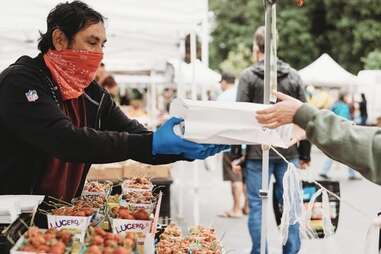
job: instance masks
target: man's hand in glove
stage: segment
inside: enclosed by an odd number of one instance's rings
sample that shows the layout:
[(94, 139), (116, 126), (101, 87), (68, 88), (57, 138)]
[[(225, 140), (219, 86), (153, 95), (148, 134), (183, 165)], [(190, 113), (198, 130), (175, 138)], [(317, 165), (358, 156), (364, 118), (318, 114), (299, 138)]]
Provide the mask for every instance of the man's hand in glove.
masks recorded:
[(184, 139), (176, 135), (173, 130), (175, 126), (181, 123), (183, 119), (172, 117), (161, 126), (153, 135), (152, 150), (152, 154), (155, 155), (163, 154), (170, 155), (183, 155), (187, 159), (193, 160), (197, 159), (201, 160), (220, 152), (229, 148), (229, 146), (221, 145), (212, 145), (198, 144)]

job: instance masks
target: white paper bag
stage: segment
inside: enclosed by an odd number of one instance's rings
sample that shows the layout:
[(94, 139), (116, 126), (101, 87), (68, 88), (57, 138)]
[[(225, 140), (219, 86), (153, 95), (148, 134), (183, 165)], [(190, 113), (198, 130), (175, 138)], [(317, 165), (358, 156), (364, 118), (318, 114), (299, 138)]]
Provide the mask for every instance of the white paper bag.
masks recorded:
[(294, 125), (290, 124), (279, 127), (275, 129), (270, 129), (262, 127), (257, 121), (255, 116), (255, 112), (271, 106), (269, 105), (241, 102), (196, 101), (181, 99), (176, 99), (171, 103), (170, 112), (171, 115), (183, 118), (184, 122), (180, 129), (175, 133), (182, 135), (185, 139), (199, 143), (208, 144), (224, 144), (231, 145), (246, 144), (250, 145), (257, 144), (266, 144), (278, 147), (287, 148), (292, 144), (293, 140)]

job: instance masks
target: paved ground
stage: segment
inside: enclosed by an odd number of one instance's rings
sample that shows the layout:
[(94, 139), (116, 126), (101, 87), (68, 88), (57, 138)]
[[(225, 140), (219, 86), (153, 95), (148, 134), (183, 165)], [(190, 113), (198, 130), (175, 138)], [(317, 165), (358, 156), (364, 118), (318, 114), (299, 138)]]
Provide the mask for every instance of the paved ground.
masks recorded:
[[(221, 219), (217, 215), (229, 209), (232, 203), (229, 184), (222, 181), (222, 171), (213, 166), (211, 170), (205, 170), (204, 163), (197, 161), (196, 165), (188, 163), (177, 165), (173, 173), (175, 181), (172, 190), (172, 213), (177, 220), (182, 222), (184, 226), (193, 225), (197, 219), (194, 215), (198, 213), (194, 201), (193, 183), (195, 178), (195, 168), (198, 168), (199, 185), (198, 190), (199, 220), (202, 225), (210, 225), (216, 228), (223, 240), (223, 244), (228, 253), (245, 254), (250, 252), (251, 244), (247, 228), (247, 217), (240, 219)], [(381, 209), (381, 192), (381, 188), (365, 180), (357, 181), (347, 181), (347, 169), (342, 166), (334, 166), (331, 176), (341, 183), (342, 198), (349, 201), (367, 214), (362, 214), (342, 202), (338, 230), (333, 238), (322, 240), (307, 240), (303, 241), (301, 253), (316, 254), (320, 253), (329, 254), (356, 254), (365, 253), (364, 249), (366, 234), (372, 217)], [(272, 209), (269, 206), (269, 254), (281, 253), (281, 245), (273, 214)], [(326, 157), (315, 148), (312, 155), (312, 165), (308, 175), (318, 179), (318, 173)]]

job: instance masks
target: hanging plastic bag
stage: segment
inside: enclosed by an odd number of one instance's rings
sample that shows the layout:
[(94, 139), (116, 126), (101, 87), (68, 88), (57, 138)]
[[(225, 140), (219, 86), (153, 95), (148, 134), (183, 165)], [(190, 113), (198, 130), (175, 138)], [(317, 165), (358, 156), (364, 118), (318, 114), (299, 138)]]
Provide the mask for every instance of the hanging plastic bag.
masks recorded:
[(280, 227), (282, 243), (285, 245), (288, 239), (288, 235), (289, 227), (298, 223), (302, 232), (306, 232), (307, 229), (304, 222), (305, 214), (303, 200), (303, 192), (302, 183), (298, 169), (292, 163), (288, 163), (288, 168), (283, 178), (283, 190), (284, 188), (283, 197), (283, 210)]
[(379, 234), (381, 226), (381, 216), (376, 217), (373, 222), (370, 226), (367, 233), (366, 238), (366, 242), (364, 254), (378, 254), (379, 252), (378, 247), (379, 249)]

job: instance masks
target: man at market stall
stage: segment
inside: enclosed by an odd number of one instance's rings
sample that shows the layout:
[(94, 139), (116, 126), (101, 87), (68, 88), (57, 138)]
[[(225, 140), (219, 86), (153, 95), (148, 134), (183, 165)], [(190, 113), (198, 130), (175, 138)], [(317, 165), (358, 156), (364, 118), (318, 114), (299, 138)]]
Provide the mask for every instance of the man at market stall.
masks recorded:
[(183, 120), (176, 118), (169, 119), (157, 132), (150, 132), (136, 121), (127, 118), (113, 102), (110, 95), (94, 81), (95, 73), (102, 59), (106, 36), (103, 16), (80, 1), (58, 4), (47, 16), (47, 31), (39, 38), (38, 48), (41, 53), (36, 57), (23, 56), (0, 74), (0, 138), (1, 142), (0, 155), (0, 194), (39, 194), (50, 195), (66, 200), (70, 200), (81, 193), (91, 163), (108, 163), (131, 159), (145, 163), (156, 164), (169, 163), (180, 160), (188, 160), (203, 159), (220, 151), (226, 147), (215, 145), (203, 145), (189, 142), (174, 134), (173, 127)]
[[(248, 225), (252, 243), (252, 247), (251, 254), (260, 254), (261, 235), (262, 201), (260, 195), (260, 191), (262, 187), (262, 149), (260, 145), (251, 145), (246, 147), (245, 166), (245, 171), (248, 201), (249, 205), (249, 216)], [(253, 38), (253, 56), (256, 61), (256, 63), (243, 71), (240, 77), (237, 94), (237, 101), (244, 102), (259, 103), (263, 103), (264, 83), (264, 64), (265, 42), (265, 27), (261, 26), (256, 31)], [(297, 72), (286, 63), (278, 59), (277, 64), (277, 74), (278, 86), (280, 90), (288, 94), (301, 100), (306, 101), (303, 82)], [(281, 209), (283, 205), (283, 177), (287, 169), (287, 164), (276, 154), (270, 150), (269, 159), (269, 174), (274, 176), (275, 180), (274, 191), (274, 198), (277, 205), (275, 209)], [(287, 149), (280, 149), (280, 153), (293, 163), (305, 167), (309, 164), (310, 158), (310, 143), (304, 140), (299, 147), (295, 145)], [(286, 243), (283, 247), (283, 254), (297, 254), (300, 248), (299, 224), (289, 226), (288, 239)], [(240, 157), (240, 153), (235, 156)]]
[(282, 93), (278, 92), (276, 96), (281, 101), (267, 109), (256, 112), (256, 119), (266, 127), (275, 128), (285, 124), (292, 123), (296, 124), (305, 130), (307, 138), (328, 156), (357, 170), (370, 180), (381, 185), (381, 128), (375, 127), (367, 127), (354, 125), (349, 121), (327, 110), (319, 110), (309, 105)]

